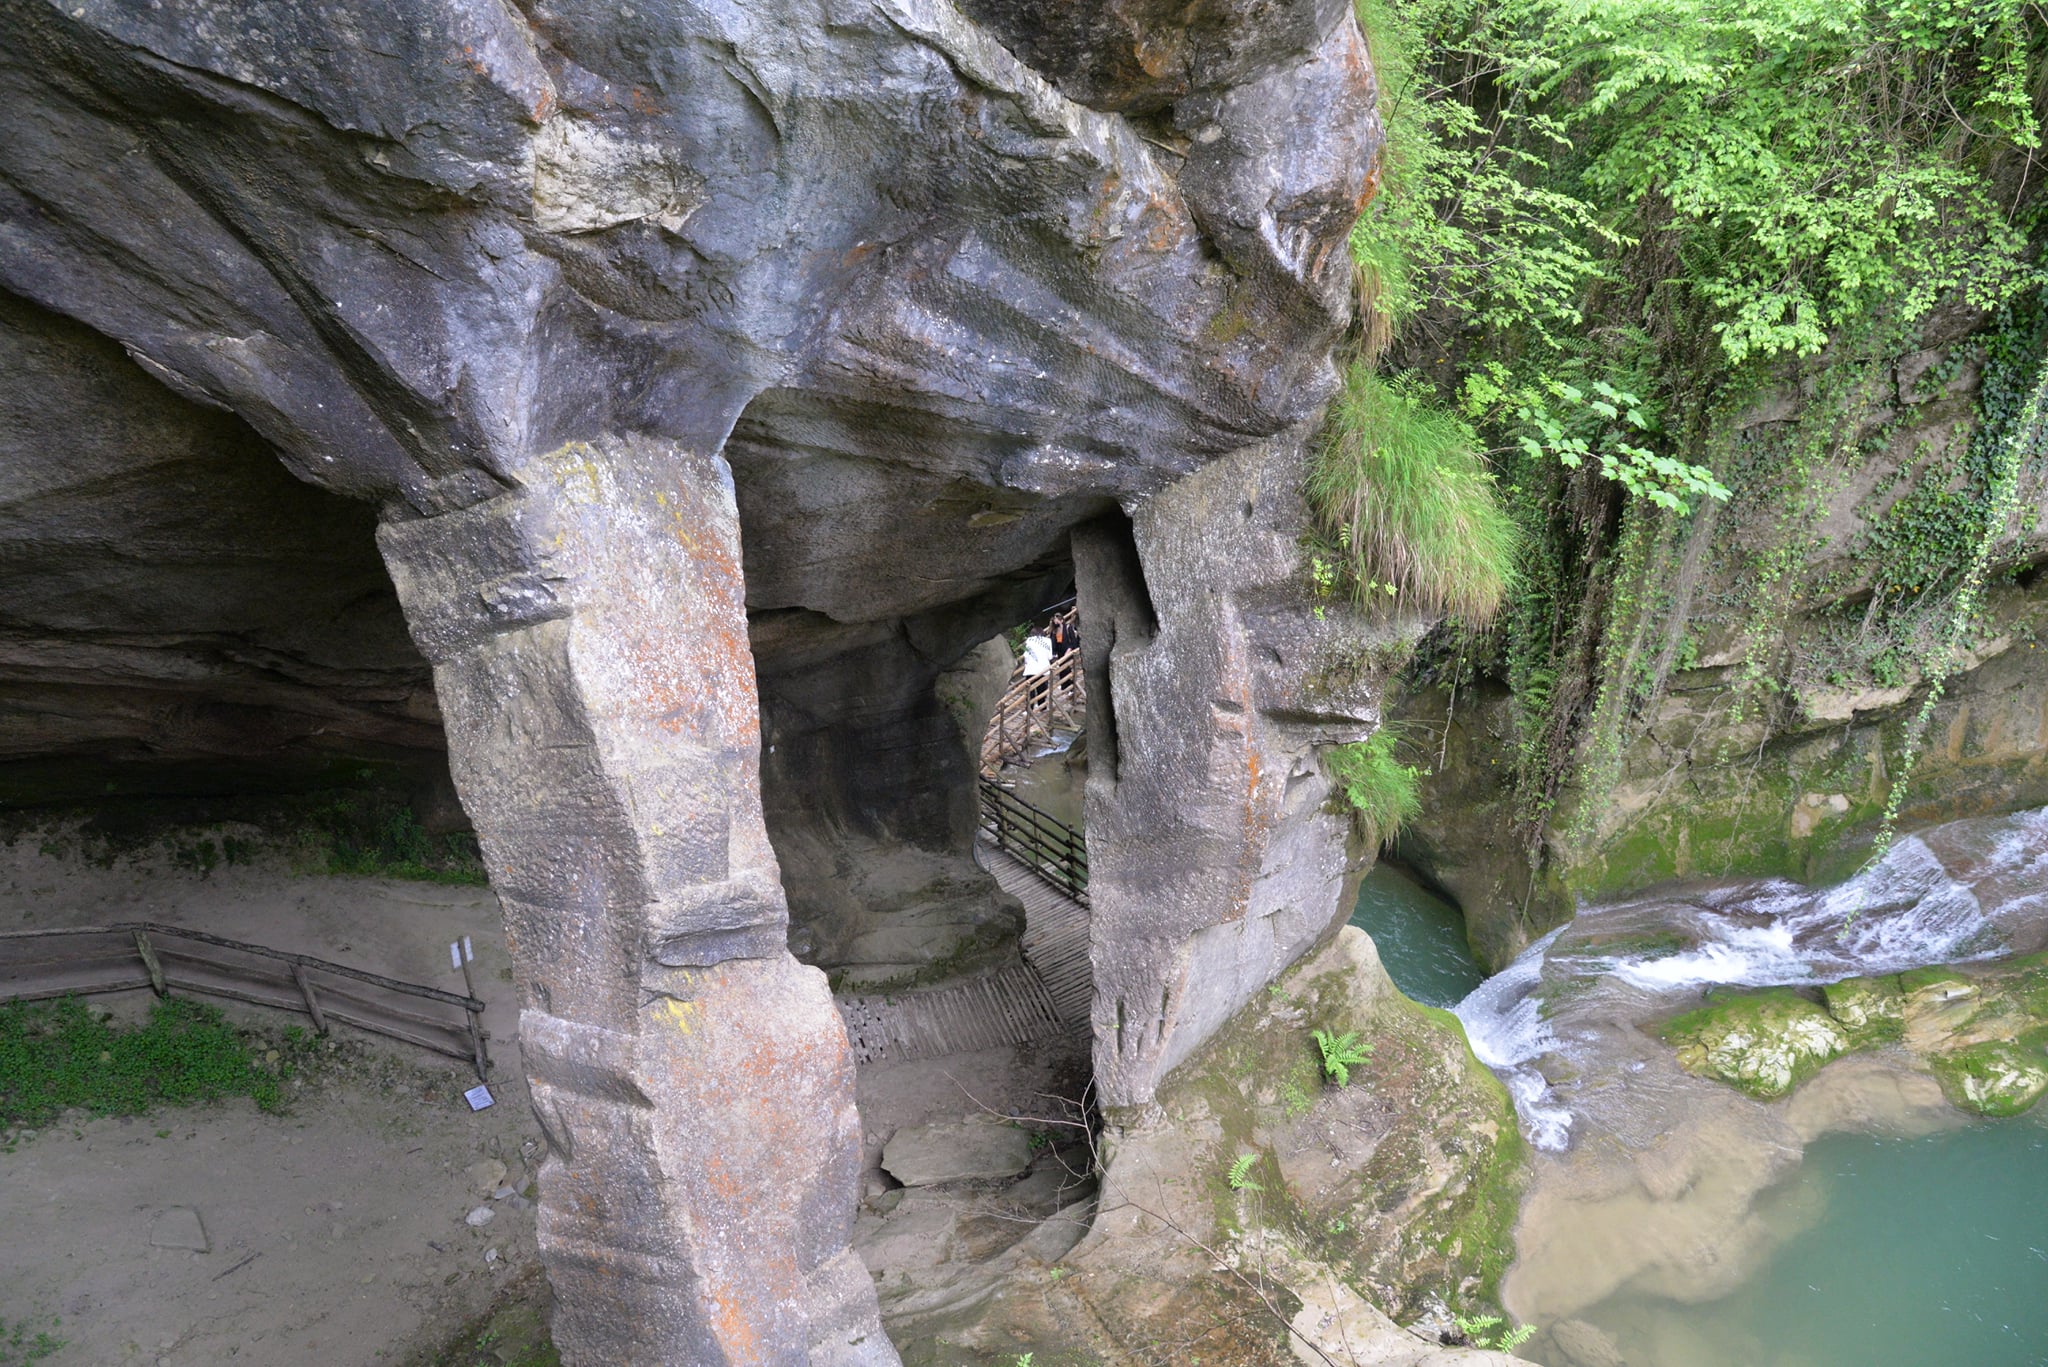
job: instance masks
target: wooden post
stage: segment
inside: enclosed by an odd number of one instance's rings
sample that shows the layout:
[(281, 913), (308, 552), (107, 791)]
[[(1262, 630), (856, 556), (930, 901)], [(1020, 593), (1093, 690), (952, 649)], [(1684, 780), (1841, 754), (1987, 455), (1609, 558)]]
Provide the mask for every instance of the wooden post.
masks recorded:
[(153, 992), (161, 998), (168, 995), (166, 982), (161, 965), (145, 932), (139, 930), (134, 932), (134, 942), (149, 975)]
[(474, 1001), (476, 997), (470, 963), (473, 954), (469, 937), (465, 936), (451, 944), (451, 950), (464, 978), (466, 996)]
[(292, 976), (301, 994), (318, 1035), (325, 1037), (328, 1033), (328, 1026), (323, 1012), (318, 1002), (303, 965), (294, 962), (291, 966)]
[(479, 1012), (465, 1010), (466, 1017), (475, 1065), (480, 1081), (488, 1081), (489, 1060), (486, 1048), (484, 1032), (481, 1030)]

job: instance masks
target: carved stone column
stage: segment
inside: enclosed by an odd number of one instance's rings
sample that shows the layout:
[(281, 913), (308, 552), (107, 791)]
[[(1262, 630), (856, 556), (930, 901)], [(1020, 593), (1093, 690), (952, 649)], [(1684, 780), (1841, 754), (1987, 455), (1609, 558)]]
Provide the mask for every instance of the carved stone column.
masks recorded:
[(379, 540), (417, 643), (434, 666), (455, 778), (505, 909), (522, 1002), (521, 1047), (549, 1153), (541, 1173), (540, 1250), (557, 1294), (555, 1335), (566, 1361), (585, 1367), (887, 1366), (894, 1363), (866, 1271), (849, 1250), (860, 1154), (851, 1055), (823, 976), (786, 952), (786, 905), (760, 811), (758, 718), (732, 482), (723, 458), (630, 438), (570, 444), (528, 463), (513, 491), (469, 509), (384, 525)]
[(1283, 439), (1219, 460), (1135, 508), (1077, 528), (1073, 536), (1089, 708), (1090, 768), (1087, 791), (1096, 1082), (1113, 1121), (1144, 1123), (1160, 1077), (1188, 1056), (1263, 986), (1343, 921), (1350, 870), (1350, 818), (1334, 810), (1317, 746), (1363, 738), (1377, 726), (1381, 652), (1412, 632), (1413, 624), (1376, 625), (1334, 603), (1312, 612), (1303, 564), (1300, 443)]

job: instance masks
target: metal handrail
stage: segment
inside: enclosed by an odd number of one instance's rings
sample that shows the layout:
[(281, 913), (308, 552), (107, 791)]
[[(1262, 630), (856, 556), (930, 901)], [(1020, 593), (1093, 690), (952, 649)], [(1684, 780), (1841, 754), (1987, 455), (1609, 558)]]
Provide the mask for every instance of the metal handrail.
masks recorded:
[(986, 778), (980, 784), (981, 824), (999, 847), (1010, 853), (1044, 881), (1082, 905), (1088, 904), (1088, 863), (1084, 834)]
[[(329, 1018), (473, 1063), (481, 1079), (489, 1073), (488, 1034), (480, 1025), (485, 1003), (477, 998), (404, 981), (311, 956), (283, 951), (164, 923), (145, 921), (106, 925), (0, 932), (0, 968), (9, 967), (5, 950), (34, 941), (87, 936), (129, 936), (145, 976), (48, 990), (0, 978), (0, 1000), (23, 1000), (149, 988), (164, 997), (173, 985), (184, 991), (300, 1012), (312, 1018), (317, 1034), (327, 1035)], [(354, 996), (342, 1004), (323, 1002), (309, 976), (312, 971), (354, 981), (391, 992), (457, 1007), (465, 1013), (462, 1027)], [(157, 939), (210, 945), (282, 964), (287, 971), (275, 979), (248, 970), (247, 966), (170, 950), (158, 954)], [(285, 998), (257, 996), (165, 968), (164, 958), (192, 963), (217, 974), (272, 988)], [(395, 1022), (423, 1025), (435, 1030), (464, 1031), (469, 1048), (463, 1049), (403, 1030)], [(13, 960), (12, 968), (77, 962), (73, 959)], [(299, 998), (296, 1006), (285, 992), (286, 979)]]

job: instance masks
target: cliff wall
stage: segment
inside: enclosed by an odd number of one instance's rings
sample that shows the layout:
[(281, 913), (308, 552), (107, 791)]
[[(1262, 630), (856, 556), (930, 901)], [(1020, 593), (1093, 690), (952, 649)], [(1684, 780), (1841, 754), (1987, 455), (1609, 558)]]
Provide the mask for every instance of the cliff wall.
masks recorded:
[(1838, 881), (1865, 861), (1894, 806), (1893, 831), (2048, 803), (2048, 526), (2048, 467), (2037, 430), (2013, 426), (2018, 480), (2012, 517), (1997, 535), (1974, 609), (1958, 598), (1984, 505), (1988, 424), (2007, 417), (2018, 378), (2031, 379), (2043, 354), (2037, 325), (1953, 312), (1937, 319), (1912, 348), (1868, 362), (1826, 355), (1736, 408), (1704, 435), (1698, 453), (1732, 475), (1733, 498), (1683, 519), (1647, 516), (1619, 533), (1607, 620), (1606, 693), (1585, 703), (1569, 780), (1541, 812), (1516, 785), (1531, 714), (1484, 665), (1433, 669), (1409, 689), (1398, 710), (1426, 758), (1425, 809), (1400, 853), (1460, 898), (1480, 957), (1496, 967), (1586, 899), (1612, 898), (1674, 878), (1777, 876), (1808, 882)]

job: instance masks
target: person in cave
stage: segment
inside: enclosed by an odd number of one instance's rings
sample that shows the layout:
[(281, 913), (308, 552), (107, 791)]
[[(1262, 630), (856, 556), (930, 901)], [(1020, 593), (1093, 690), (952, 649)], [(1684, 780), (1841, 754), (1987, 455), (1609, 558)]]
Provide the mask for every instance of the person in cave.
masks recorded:
[(1078, 630), (1073, 623), (1064, 618), (1054, 620), (1050, 633), (1051, 657), (1055, 663), (1079, 647)]
[(1025, 640), (1022, 659), (1022, 674), (1032, 682), (1026, 696), (1027, 707), (1034, 710), (1042, 709), (1048, 702), (1050, 671), (1055, 652), (1052, 640), (1043, 633), (1035, 633)]

